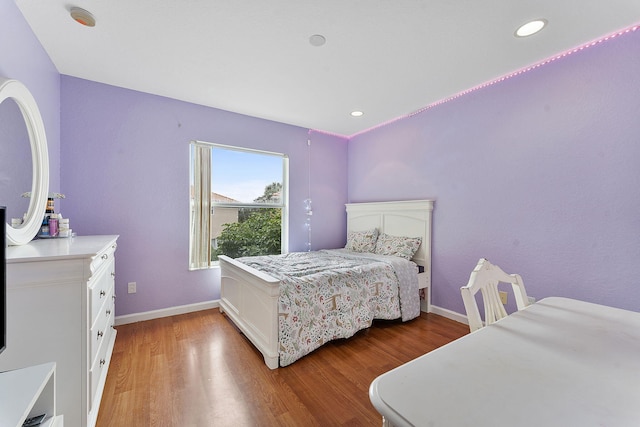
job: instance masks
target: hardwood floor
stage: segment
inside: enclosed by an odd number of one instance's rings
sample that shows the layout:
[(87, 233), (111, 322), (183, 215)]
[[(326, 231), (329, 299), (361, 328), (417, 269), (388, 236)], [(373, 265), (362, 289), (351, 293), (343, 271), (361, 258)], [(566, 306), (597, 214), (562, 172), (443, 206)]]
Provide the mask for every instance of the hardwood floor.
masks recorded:
[(380, 426), (381, 418), (369, 401), (368, 386), (377, 376), (414, 358), (467, 334), (469, 330), (467, 326), (434, 314), (422, 313), (421, 317), (406, 323), (395, 321), (376, 321), (373, 326), (349, 339), (332, 342), (287, 367), (271, 370), (266, 367), (260, 354), (226, 317), (217, 310), (208, 310), (188, 314), (119, 326), (117, 338), (96, 427), (160, 426)]

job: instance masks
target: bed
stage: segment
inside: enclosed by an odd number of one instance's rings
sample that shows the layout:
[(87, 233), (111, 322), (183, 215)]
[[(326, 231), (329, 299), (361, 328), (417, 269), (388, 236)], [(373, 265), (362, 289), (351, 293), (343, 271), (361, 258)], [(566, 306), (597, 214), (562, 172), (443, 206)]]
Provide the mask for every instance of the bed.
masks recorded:
[[(226, 314), (229, 318), (263, 355), (265, 363), (270, 369), (286, 366), (324, 343), (325, 339), (318, 340), (305, 335), (306, 346), (300, 354), (291, 354), (291, 332), (280, 334), (280, 328), (300, 313), (289, 312), (288, 303), (282, 304), (281, 298), (288, 298), (291, 286), (300, 288), (300, 282), (292, 282), (288, 276), (284, 277), (275, 273), (281, 267), (271, 265), (275, 274), (270, 274), (258, 268), (267, 267), (267, 272), (270, 261), (247, 259), (243, 261), (220, 255), (221, 286), (220, 311)], [(430, 308), (431, 246), (431, 228), (433, 201), (429, 200), (346, 204), (347, 222), (347, 233), (349, 237), (376, 229), (379, 236), (400, 236), (420, 239), (419, 246), (411, 258), (414, 277), (409, 280), (417, 283), (417, 288), (422, 290), (425, 299), (417, 302), (420, 310), (429, 312)], [(354, 282), (358, 282), (358, 275), (371, 269), (367, 253), (352, 254), (344, 250), (315, 251), (325, 257), (343, 259), (345, 264), (355, 264)], [(403, 311), (397, 291), (394, 299), (392, 294), (387, 304), (383, 298), (377, 301), (376, 318), (406, 318), (393, 307), (397, 303)], [(391, 257), (374, 257), (373, 262), (381, 262), (404, 269), (402, 262)], [(340, 319), (354, 324), (356, 329), (366, 328), (368, 319)], [(282, 256), (296, 259), (299, 264), (308, 262), (306, 252)], [(409, 301), (405, 295), (405, 300), (412, 308), (415, 301)], [(367, 290), (352, 290), (354, 295)], [(303, 316), (311, 317), (312, 314), (302, 312)], [(377, 275), (373, 281), (383, 281)], [(327, 340), (348, 337), (336, 336)], [(387, 273), (374, 273), (367, 274), (390, 275)], [(330, 282), (336, 278), (324, 278)]]

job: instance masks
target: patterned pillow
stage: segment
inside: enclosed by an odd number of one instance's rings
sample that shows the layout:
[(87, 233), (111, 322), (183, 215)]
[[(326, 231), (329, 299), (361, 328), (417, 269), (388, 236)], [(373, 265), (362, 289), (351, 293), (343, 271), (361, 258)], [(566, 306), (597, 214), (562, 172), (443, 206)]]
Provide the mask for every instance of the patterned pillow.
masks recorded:
[(378, 237), (375, 249), (375, 254), (396, 256), (411, 260), (420, 246), (421, 242), (421, 238), (419, 237), (414, 238), (388, 235), (382, 232)]
[(368, 252), (372, 253), (375, 251), (377, 238), (378, 238), (378, 230), (374, 228), (374, 229), (363, 231), (349, 232), (347, 237), (347, 241), (345, 249), (357, 252)]

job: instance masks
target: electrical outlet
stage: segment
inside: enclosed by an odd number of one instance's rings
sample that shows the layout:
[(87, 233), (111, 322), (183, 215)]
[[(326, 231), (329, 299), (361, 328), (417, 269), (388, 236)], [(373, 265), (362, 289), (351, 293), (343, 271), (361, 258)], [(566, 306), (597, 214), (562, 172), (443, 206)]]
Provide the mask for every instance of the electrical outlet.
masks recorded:
[(503, 305), (507, 305), (508, 293), (504, 291), (499, 291), (500, 298)]
[(134, 293), (136, 293), (136, 286), (137, 286), (136, 282), (129, 282), (128, 285), (128, 292), (129, 294)]

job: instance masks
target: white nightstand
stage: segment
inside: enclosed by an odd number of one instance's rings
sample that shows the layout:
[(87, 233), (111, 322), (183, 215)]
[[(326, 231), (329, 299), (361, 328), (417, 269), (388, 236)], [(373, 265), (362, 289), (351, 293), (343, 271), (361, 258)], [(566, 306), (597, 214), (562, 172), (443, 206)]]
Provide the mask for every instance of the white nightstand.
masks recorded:
[(431, 298), (431, 281), (430, 272), (426, 271), (418, 274), (418, 279), (419, 289), (424, 289), (425, 295), (425, 300), (421, 300), (420, 304), (421, 306), (421, 311), (430, 312)]

